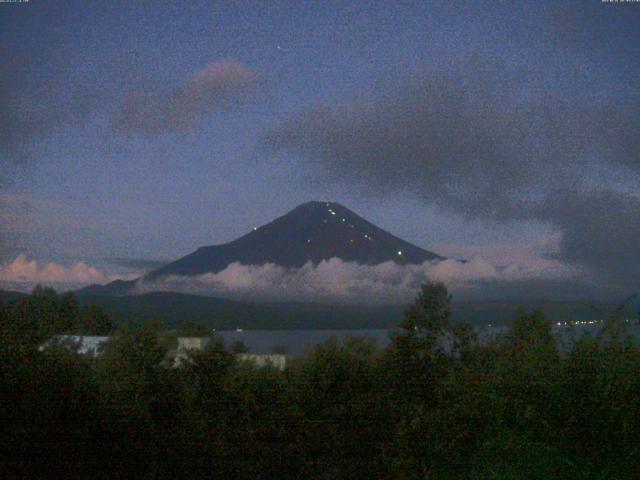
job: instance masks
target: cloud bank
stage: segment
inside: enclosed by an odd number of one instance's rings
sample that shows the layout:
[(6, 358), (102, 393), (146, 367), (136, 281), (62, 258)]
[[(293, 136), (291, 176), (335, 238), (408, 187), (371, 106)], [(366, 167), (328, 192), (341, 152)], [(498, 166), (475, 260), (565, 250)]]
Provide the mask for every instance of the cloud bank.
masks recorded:
[(227, 105), (249, 91), (257, 79), (256, 73), (236, 59), (224, 59), (215, 62), (199, 70), (178, 87), (161, 91), (138, 92), (131, 95), (124, 101), (112, 121), (113, 130), (120, 133), (131, 134), (139, 133), (154, 134), (173, 132), (185, 132), (194, 128), (209, 114)]
[[(592, 92), (580, 72), (564, 71), (560, 81), (532, 71), (502, 67), (488, 62), (473, 61), (457, 63), (445, 70), (435, 69), (417, 80), (390, 87), (372, 100), (363, 100), (347, 105), (322, 106), (302, 111), (264, 135), (260, 141), (261, 152), (274, 157), (282, 155), (297, 157), (325, 181), (358, 188), (375, 197), (412, 193), (444, 211), (471, 219), (503, 223), (506, 228), (515, 222), (530, 222), (548, 225), (561, 236), (556, 258), (570, 266), (584, 267), (604, 285), (616, 285), (621, 291), (640, 286), (640, 184), (636, 181), (640, 176), (640, 97), (630, 103), (627, 97), (578, 95), (578, 91)], [(544, 87), (549, 81), (558, 83), (552, 90)]]
[[(185, 293), (248, 301), (297, 301), (354, 304), (407, 304), (414, 299), (422, 284), (429, 281), (440, 281), (446, 284), (457, 300), (543, 300), (595, 299), (596, 290), (584, 280), (581, 270), (546, 259), (506, 265), (477, 255), (466, 262), (451, 259), (414, 265), (399, 265), (391, 261), (375, 265), (364, 265), (335, 258), (315, 264), (309, 262), (299, 269), (289, 269), (274, 264), (254, 265), (231, 264), (221, 272), (192, 276), (167, 276), (152, 281), (140, 277), (140, 273), (111, 274), (81, 262), (66, 266), (54, 262), (44, 263), (29, 259), (22, 253), (9, 263), (0, 266), (0, 288), (28, 292), (37, 284), (50, 286), (59, 290), (77, 289), (92, 284), (105, 284), (115, 280), (132, 280), (139, 278), (131, 294), (141, 294), (160, 291)], [(583, 296), (575, 297), (575, 286), (582, 288)], [(549, 295), (551, 289), (556, 295)]]
[(65, 266), (54, 262), (42, 263), (35, 260), (28, 260), (24, 254), (20, 254), (11, 262), (5, 265), (0, 265), (0, 287), (8, 289), (14, 289), (22, 291), (29, 291), (37, 284), (49, 286), (61, 289), (77, 288), (96, 283), (106, 283), (118, 279), (132, 279), (138, 275), (113, 275), (107, 274), (83, 262), (77, 262), (69, 266)]
[(289, 269), (273, 264), (256, 266), (233, 263), (219, 273), (209, 273), (197, 276), (168, 276), (152, 281), (142, 279), (136, 284), (135, 293), (139, 294), (156, 291), (169, 291), (250, 300), (273, 300), (320, 301), (354, 303), (364, 302), (381, 304), (390, 303), (407, 303), (413, 299), (422, 284), (429, 280), (445, 282), (452, 291), (464, 294), (486, 283), (507, 283), (537, 280), (542, 281), (573, 278), (577, 274), (576, 270), (556, 265), (552, 268), (520, 265), (498, 266), (480, 257), (476, 257), (465, 263), (451, 259), (438, 262), (426, 262), (420, 265), (400, 265), (390, 261), (375, 265), (362, 265), (335, 258), (315, 264), (310, 262), (298, 269)]

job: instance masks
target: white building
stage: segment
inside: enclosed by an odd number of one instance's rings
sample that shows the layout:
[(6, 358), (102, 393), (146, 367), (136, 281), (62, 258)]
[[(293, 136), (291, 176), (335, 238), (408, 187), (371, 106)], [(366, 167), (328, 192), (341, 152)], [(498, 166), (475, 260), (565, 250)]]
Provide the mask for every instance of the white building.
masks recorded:
[(187, 357), (189, 351), (195, 351), (204, 350), (211, 341), (211, 337), (178, 337), (177, 342), (177, 347), (173, 355), (174, 366), (179, 366)]
[(240, 354), (237, 354), (237, 358), (242, 362), (248, 362), (259, 368), (269, 366), (273, 367), (279, 370), (284, 370), (286, 367), (286, 355), (282, 354), (257, 354), (244, 353)]
[(110, 338), (109, 336), (89, 336), (67, 335), (56, 335), (48, 340), (38, 348), (41, 351), (48, 347), (55, 346), (64, 346), (75, 350), (76, 348), (78, 353), (96, 356), (100, 353), (102, 348)]

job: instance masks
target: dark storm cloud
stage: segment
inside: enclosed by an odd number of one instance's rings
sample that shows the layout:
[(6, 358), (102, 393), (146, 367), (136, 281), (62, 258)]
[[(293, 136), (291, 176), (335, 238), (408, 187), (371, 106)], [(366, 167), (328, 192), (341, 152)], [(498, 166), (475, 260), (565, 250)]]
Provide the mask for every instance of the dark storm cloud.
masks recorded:
[(17, 81), (9, 82), (8, 74), (10, 70), (2, 70), (0, 74), (0, 260), (14, 253), (21, 236), (16, 226), (19, 222), (15, 219), (20, 215), (29, 215), (27, 207), (16, 205), (10, 197), (3, 195), (3, 189), (10, 184), (19, 184), (25, 180), (36, 164), (34, 145), (38, 140), (46, 138), (60, 129), (82, 123), (91, 111), (94, 99), (93, 95), (76, 95), (69, 97), (54, 95), (46, 89), (33, 92), (23, 90)]
[(570, 264), (588, 267), (600, 278), (628, 288), (630, 281), (640, 281), (640, 192), (634, 179), (640, 178), (640, 104), (618, 99), (578, 93), (591, 91), (581, 78), (564, 78), (567, 86), (549, 85), (546, 78), (495, 66), (475, 64), (454, 67), (450, 72), (430, 74), (412, 84), (390, 89), (369, 103), (361, 102), (346, 106), (305, 110), (261, 138), (261, 148), (270, 155), (292, 154), (306, 160), (316, 173), (331, 181), (358, 186), (375, 195), (411, 192), (446, 210), (482, 220), (543, 222), (563, 233), (558, 258)]
[(23, 52), (0, 46), (0, 148), (4, 162), (24, 161), (28, 158), (30, 141), (41, 137), (45, 137), (64, 126), (79, 124), (85, 121), (88, 114), (94, 110), (99, 96), (96, 85), (88, 85), (70, 90), (65, 90), (59, 79), (33, 72), (35, 66), (32, 57)]
[(551, 194), (538, 206), (534, 214), (538, 218), (549, 222), (563, 232), (559, 248), (559, 257), (566, 262), (587, 266), (600, 273), (605, 281), (611, 285), (635, 282), (626, 286), (640, 291), (640, 196), (615, 192), (610, 190), (582, 192), (568, 190)]
[(125, 101), (113, 120), (112, 127), (115, 131), (122, 133), (147, 133), (184, 132), (192, 129), (207, 115), (247, 92), (256, 80), (256, 74), (239, 61), (232, 59), (225, 59), (213, 63), (197, 72), (179, 87), (164, 91), (141, 92), (130, 95)]
[(76, 95), (70, 98), (57, 97), (55, 103), (49, 99), (43, 100), (43, 95), (13, 91), (9, 88), (0, 86), (0, 146), (8, 155), (10, 160), (24, 160), (28, 152), (28, 142), (33, 139), (46, 136), (65, 126), (79, 124), (83, 122), (92, 109), (93, 99), (91, 95)]

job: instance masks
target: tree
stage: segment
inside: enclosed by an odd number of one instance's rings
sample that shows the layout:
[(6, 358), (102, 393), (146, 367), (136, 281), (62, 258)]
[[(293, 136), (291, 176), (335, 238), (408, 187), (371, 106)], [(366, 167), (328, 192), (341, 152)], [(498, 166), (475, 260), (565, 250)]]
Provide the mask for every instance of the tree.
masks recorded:
[(293, 388), (291, 406), (300, 416), (298, 422), (292, 422), (292, 435), (297, 435), (295, 442), (298, 456), (303, 465), (299, 478), (389, 478), (383, 473), (381, 446), (393, 429), (387, 422), (386, 410), (381, 404), (382, 396), (379, 389), (384, 388), (384, 383), (379, 383), (379, 354), (374, 340), (362, 337), (348, 337), (342, 341), (334, 337), (317, 346), (312, 353), (296, 362), (287, 373)]
[(232, 352), (237, 354), (248, 353), (249, 350), (245, 343), (239, 340), (236, 340), (231, 346), (231, 350)]
[(448, 328), (451, 312), (451, 296), (443, 283), (428, 283), (423, 285), (413, 305), (406, 311), (401, 333), (395, 334), (386, 353), (384, 374), (387, 378), (390, 402), (397, 406), (395, 410), (397, 434), (394, 446), (393, 467), (402, 471), (406, 478), (427, 477), (439, 455), (437, 437), (439, 430), (436, 426), (440, 423), (439, 417), (440, 409), (448, 400), (444, 398), (442, 385), (449, 374), (452, 364), (451, 359), (445, 347), (450, 335)]
[(30, 296), (9, 302), (5, 307), (1, 318), (0, 335), (5, 344), (19, 345), (30, 348), (36, 348), (53, 335), (57, 333), (63, 333), (74, 311), (68, 298), (62, 303), (53, 289), (36, 286)]
[(183, 324), (182, 331), (182, 335), (186, 337), (210, 337), (212, 332), (210, 328), (198, 323), (191, 320), (186, 320)]
[(109, 335), (113, 327), (110, 319), (101, 307), (94, 305), (90, 305), (83, 308), (81, 323), (78, 329), (78, 333), (81, 333), (91, 335)]
[(280, 354), (283, 355), (288, 353), (288, 350), (286, 346), (282, 345), (277, 345), (272, 348), (272, 353), (276, 354)]
[(111, 449), (115, 457), (121, 457), (117, 466), (121, 471), (116, 471), (113, 476), (147, 476), (159, 477), (158, 472), (172, 460), (170, 453), (178, 422), (182, 392), (173, 370), (165, 361), (167, 351), (160, 343), (157, 330), (150, 328), (134, 332), (128, 331), (120, 332), (108, 341), (101, 356), (96, 360), (96, 371), (100, 384), (100, 393), (105, 413), (111, 421), (108, 427), (108, 436), (105, 442), (107, 452)]
[(97, 306), (91, 306), (81, 307), (73, 294), (69, 292), (58, 296), (53, 289), (37, 286), (29, 296), (9, 302), (2, 310), (0, 317), (0, 335), (5, 342), (33, 347), (37, 347), (54, 335), (108, 335), (112, 329), (111, 321), (101, 308)]
[(446, 354), (444, 348), (451, 313), (451, 296), (443, 283), (428, 283), (423, 286), (414, 303), (405, 313), (405, 318), (401, 326), (404, 331), (393, 336), (389, 352), (394, 358), (399, 372), (405, 371), (411, 378), (418, 374), (424, 381), (423, 372), (431, 376), (436, 375), (436, 367), (440, 368), (444, 366)]
[(442, 282), (434, 283), (430, 282), (423, 285), (414, 303), (405, 313), (405, 319), (401, 326), (406, 330), (410, 332), (415, 332), (420, 335), (437, 336), (443, 333), (446, 328), (448, 328), (451, 314), (451, 296), (448, 292), (447, 288)]

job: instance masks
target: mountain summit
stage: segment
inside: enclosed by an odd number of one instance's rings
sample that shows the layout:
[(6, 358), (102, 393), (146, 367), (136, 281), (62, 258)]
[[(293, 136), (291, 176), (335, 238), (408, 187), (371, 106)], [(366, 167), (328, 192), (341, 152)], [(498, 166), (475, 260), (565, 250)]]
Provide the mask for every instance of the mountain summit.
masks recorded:
[[(265, 225), (255, 228), (247, 234), (229, 243), (201, 248), (144, 276), (144, 281), (152, 281), (170, 275), (191, 276), (222, 271), (230, 264), (236, 262), (246, 265), (262, 265), (270, 263), (289, 268), (298, 268), (309, 262), (316, 263), (336, 257), (344, 261), (370, 265), (391, 261), (401, 264), (418, 264), (428, 261), (445, 259), (434, 253), (422, 249), (392, 235), (367, 221), (339, 203), (314, 201), (302, 204), (286, 214)], [(81, 290), (81, 294), (126, 295), (134, 285), (136, 281), (116, 281), (104, 286), (94, 285)]]
[(196, 275), (211, 272), (219, 272), (235, 261), (249, 266), (271, 263), (290, 268), (298, 268), (310, 261), (315, 263), (335, 257), (350, 262), (371, 265), (391, 260), (399, 264), (416, 264), (443, 258), (396, 237), (372, 224), (339, 203), (331, 202), (308, 202), (297, 207), (288, 213), (263, 226), (257, 228), (234, 241), (220, 245), (203, 247), (182, 258), (148, 274), (145, 278), (149, 280), (168, 275)]

